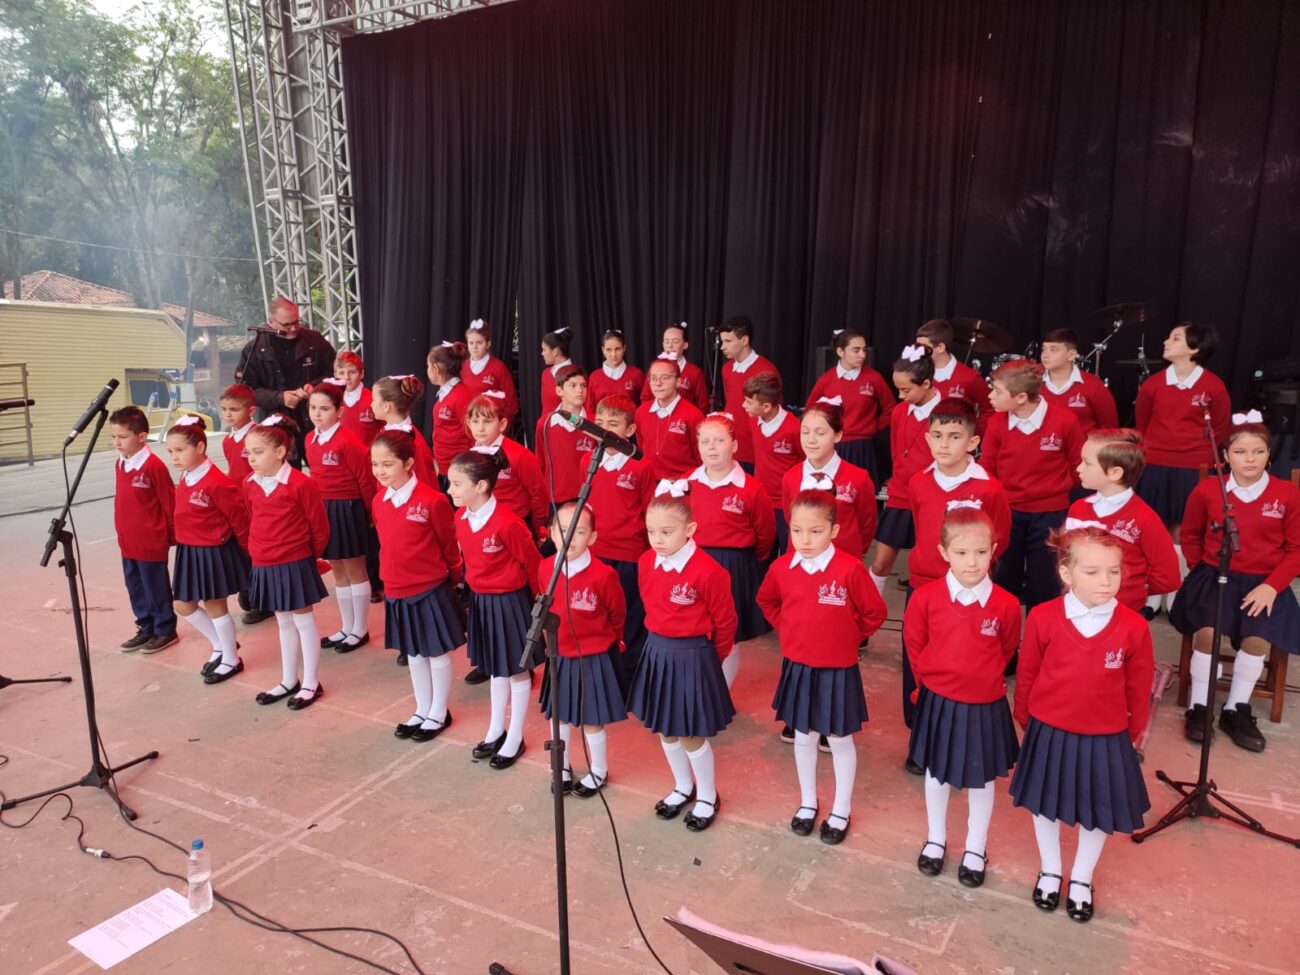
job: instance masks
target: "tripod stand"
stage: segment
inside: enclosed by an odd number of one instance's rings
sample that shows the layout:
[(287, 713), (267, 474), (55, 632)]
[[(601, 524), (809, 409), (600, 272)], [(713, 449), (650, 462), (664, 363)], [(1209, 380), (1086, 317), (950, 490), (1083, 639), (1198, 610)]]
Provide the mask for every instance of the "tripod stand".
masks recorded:
[(12, 679), (0, 674), (0, 690), (15, 684), (29, 684), (49, 682), (70, 683), (73, 679), (69, 676), (65, 676), (49, 678), (27, 679)]
[[(116, 790), (113, 780), (114, 773), (160, 756), (156, 750), (122, 764), (110, 767), (105, 760), (95, 712), (94, 687), (90, 664), (88, 642), (83, 619), (72, 533), (65, 528), (72, 504), (90, 458), (108, 415), (107, 410), (100, 408), (93, 434), (59, 516), (52, 520), (46, 546), (40, 563), (43, 568), (48, 565), (56, 545), (63, 549), (60, 564), (64, 569), (68, 584), (84, 691), (84, 696), (91, 753), (91, 768), (82, 778), (76, 781), (28, 795), (7, 800), (0, 807), (1, 812), (23, 803), (81, 786), (103, 789), (129, 820), (136, 820), (137, 814), (122, 801)], [(68, 681), (72, 678), (55, 678)]]
[(1137, 843), (1181, 821), (1201, 818), (1223, 819), (1262, 835), (1300, 848), (1300, 840), (1270, 831), (1259, 821), (1220, 794), (1216, 784), (1209, 776), (1209, 761), (1213, 735), (1213, 722), (1222, 637), (1225, 592), (1233, 553), (1239, 550), (1240, 540), (1215, 442), (1210, 414), (1205, 414), (1206, 434), (1214, 452), (1216, 481), (1221, 492), (1222, 520), (1210, 528), (1221, 532), (1221, 543), (1217, 568), (1217, 579), (1208, 691), (1198, 776), (1195, 781), (1173, 780), (1164, 770), (1157, 770), (1156, 778), (1181, 794), (1182, 798), (1160, 818), (1154, 826), (1132, 834), (1132, 841)]

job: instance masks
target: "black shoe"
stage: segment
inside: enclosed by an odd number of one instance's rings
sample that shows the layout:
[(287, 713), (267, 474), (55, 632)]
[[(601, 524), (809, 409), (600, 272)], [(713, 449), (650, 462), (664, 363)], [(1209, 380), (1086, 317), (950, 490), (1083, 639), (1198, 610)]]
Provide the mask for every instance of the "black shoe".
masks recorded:
[(335, 648), (342, 640), (346, 639), (347, 634), (340, 630), (341, 637), (328, 636), (320, 638), (320, 646), (322, 650)]
[(925, 775), (925, 768), (914, 761), (913, 761), (909, 755), (905, 762), (905, 771), (914, 775)]
[[(975, 888), (982, 886), (985, 880), (987, 867), (987, 854), (980, 854), (967, 850), (963, 852), (963, 862), (959, 865), (957, 877), (960, 883), (965, 886)], [(965, 866), (964, 859), (966, 855), (979, 857), (983, 865), (980, 870), (973, 870)]]
[(403, 667), (409, 667), (407, 654), (402, 653), (398, 653), (396, 660), (397, 665)]
[(279, 703), (289, 696), (297, 693), (300, 689), (300, 684), (296, 683), (290, 688), (281, 683), (277, 685), (277, 688), (267, 692), (261, 692), (257, 694), (255, 700), (258, 705), (269, 705)]
[(502, 756), (499, 751), (493, 755), (489, 762), (490, 767), (496, 770), (504, 770), (513, 766), (526, 750), (526, 745), (522, 739), (516, 752), (513, 756)]
[[(823, 843), (829, 845), (838, 845), (846, 838), (851, 822), (851, 817), (843, 817), (833, 814), (821, 823), (819, 839)], [(831, 818), (842, 819), (844, 823), (843, 827), (833, 827), (830, 822)]]
[[(797, 835), (805, 837), (811, 835), (818, 811), (817, 807), (800, 806), (790, 822), (790, 830)], [(812, 816), (808, 818), (803, 818), (800, 814), (806, 810), (812, 811)]]
[(418, 742), (425, 742), (433, 740), (450, 726), (453, 720), (451, 712), (448, 710), (441, 724), (435, 728), (425, 728), (421, 726), (412, 732), (410, 736), (410, 740)]
[(500, 736), (496, 739), (491, 741), (484, 740), (475, 745), (472, 750), (472, 757), (477, 760), (489, 759), (494, 756), (504, 743), (506, 738), (506, 733), (502, 732)]
[(1220, 713), (1219, 726), (1237, 746), (1252, 752), (1262, 752), (1266, 746), (1266, 740), (1258, 728), (1257, 722), (1248, 703), (1239, 703), (1233, 709), (1225, 708)]
[[(573, 782), (571, 770), (565, 769), (562, 771), (561, 786), (561, 794), (567, 796), (573, 791)], [(554, 795), (554, 783), (552, 779), (551, 794)]]
[(221, 665), (219, 660), (216, 667), (202, 678), (206, 685), (215, 685), (225, 681), (243, 672), (245, 668), (242, 659), (237, 659), (236, 664), (229, 670), (224, 673), (219, 669)]
[(690, 802), (695, 796), (695, 791), (693, 787), (689, 794), (684, 794), (675, 788), (672, 795), (683, 796), (681, 803), (671, 803), (666, 800), (661, 800), (656, 803), (654, 810), (657, 817), (663, 820), (671, 820), (677, 817), (686, 804)]
[(245, 592), (240, 592), (236, 600), (241, 611), (245, 613), (251, 611), (251, 605)]
[(423, 716), (414, 713), (412, 717), (420, 720), (414, 724), (401, 723), (395, 726), (394, 731), (394, 736), (399, 739), (409, 739), (414, 732), (420, 728), (420, 724), (427, 719)]
[(1203, 743), (1207, 727), (1213, 732), (1212, 727), (1209, 722), (1207, 708), (1202, 704), (1196, 704), (1186, 710), (1185, 715), (1184, 735), (1188, 741), (1198, 744)]
[(211, 658), (205, 662), (200, 671), (201, 676), (205, 677), (217, 668), (223, 660), (222, 656), (219, 651), (216, 656)]
[(697, 800), (697, 804), (702, 804), (712, 807), (712, 812), (707, 816), (698, 816), (693, 811), (686, 814), (684, 818), (684, 823), (687, 829), (696, 832), (701, 832), (709, 828), (716, 817), (720, 806), (720, 796), (715, 795), (715, 799), (711, 802), (704, 800)]
[(1072, 920), (1081, 923), (1085, 923), (1090, 920), (1093, 915), (1093, 903), (1091, 897), (1093, 893), (1093, 888), (1091, 884), (1085, 884), (1081, 882), (1070, 880), (1070, 886), (1079, 886), (1088, 889), (1090, 894), (1089, 900), (1084, 902), (1077, 902), (1067, 896), (1066, 906), (1067, 914)]
[(160, 634), (152, 636), (143, 644), (139, 648), (141, 653), (147, 655), (156, 653), (180, 641), (176, 631), (168, 634)]
[(795, 739), (795, 732), (789, 725), (785, 725), (780, 734), (781, 741), (787, 744), (793, 744)]
[(269, 611), (251, 610), (241, 616), (241, 622), (245, 625), (251, 626), (264, 621), (273, 617), (274, 613)]
[(301, 710), (311, 706), (317, 700), (323, 695), (323, 685), (318, 683), (316, 688), (310, 692), (310, 696), (304, 698), (298, 695), (291, 697), (287, 703), (287, 707), (291, 710)]
[(1059, 905), (1060, 893), (1059, 889), (1050, 893), (1044, 893), (1039, 884), (1044, 877), (1054, 878), (1059, 881), (1063, 878), (1058, 874), (1040, 871), (1032, 895), (1033, 902), (1038, 909), (1048, 912), (1055, 911)]
[(151, 639), (151, 634), (143, 629), (139, 629), (132, 637), (120, 644), (120, 648), (126, 652), (130, 652), (138, 650)]
[(1144, 605), (1141, 609), (1140, 612), (1144, 619), (1149, 622), (1155, 619), (1160, 613), (1160, 609), (1158, 608)]
[(489, 677), (479, 667), (475, 666), (464, 676), (464, 682), (471, 685), (477, 685), (488, 681)]
[(601, 777), (597, 776), (593, 773), (588, 773), (596, 784), (592, 787), (585, 784), (586, 776), (574, 783), (572, 787), (573, 794), (580, 798), (586, 799), (596, 795), (600, 790), (608, 781), (608, 775)]
[[(938, 876), (943, 870), (946, 849), (945, 845), (926, 841), (917, 859), (917, 867), (920, 872), (931, 877)], [(928, 847), (937, 847), (940, 851), (940, 856), (936, 857), (927, 856), (925, 852)]]
[(831, 750), (828, 738), (826, 735), (819, 735), (818, 743), (817, 745), (818, 751), (824, 754), (830, 754)]
[(358, 636), (352, 635), (348, 635), (341, 641), (334, 643), (333, 646), (336, 652), (343, 653), (351, 652), (368, 644), (370, 640), (370, 635), (367, 631), (364, 635)]

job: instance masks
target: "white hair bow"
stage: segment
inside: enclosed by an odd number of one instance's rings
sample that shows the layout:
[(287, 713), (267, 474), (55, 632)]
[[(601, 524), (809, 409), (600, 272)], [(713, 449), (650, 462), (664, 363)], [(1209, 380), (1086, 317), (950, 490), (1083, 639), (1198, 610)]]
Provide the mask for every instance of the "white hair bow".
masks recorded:
[(485, 390), (478, 394), (489, 398), (505, 400), (506, 395), (503, 391), (497, 390)]
[(846, 330), (843, 328), (832, 330), (832, 337), (837, 336), (843, 333), (845, 331)]
[(444, 340), (440, 342), (440, 347), (445, 348), (449, 348), (453, 347), (453, 343), (450, 341)]
[(265, 427), (271, 427), (281, 425), (284, 421), (285, 418), (279, 414), (272, 414), (259, 423), (260, 426)]
[(817, 490), (834, 491), (834, 480), (827, 474), (823, 472), (814, 472), (804, 476), (800, 485), (800, 490)]
[(844, 404), (841, 396), (837, 395), (833, 397), (820, 397), (817, 402), (820, 403), (825, 403), (830, 405), (841, 406)]
[(689, 492), (689, 482), (684, 479), (671, 480), (667, 479), (661, 479), (655, 489), (654, 495), (657, 497), (664, 494), (668, 494), (674, 498), (684, 498)]
[(657, 357), (657, 359), (675, 362), (678, 360), (678, 355), (676, 352), (666, 351), (660, 353)]
[(554, 329), (554, 334), (567, 334), (572, 331), (571, 327), (567, 326), (563, 326), (558, 328)]
[(733, 422), (734, 424), (734, 416), (731, 412), (725, 411), (715, 411), (707, 414), (706, 419), (714, 417), (724, 417)]
[(345, 387), (346, 383), (344, 380), (333, 377), (326, 377), (321, 382), (340, 387)]
[(901, 358), (909, 362), (916, 362), (923, 358), (926, 354), (926, 347), (919, 345), (908, 345), (902, 351)]
[(174, 426), (181, 427), (187, 427), (195, 425), (202, 425), (203, 421), (201, 417), (193, 415), (186, 415), (179, 418), (175, 421)]
[(1071, 531), (1086, 528), (1097, 528), (1105, 531), (1109, 531), (1106, 525), (1097, 521), (1072, 518), (1067, 518), (1064, 524), (1064, 531)]
[(487, 326), (483, 318), (477, 318), (471, 321), (469, 328), (473, 330), (485, 330)]
[(958, 500), (951, 500), (947, 502), (945, 511), (950, 511), (962, 508), (967, 508), (977, 510), (982, 510), (982, 501), (978, 499), (960, 499)]
[(386, 378), (401, 382), (408, 379), (413, 378), (413, 374), (393, 374)]
[(679, 328), (686, 332), (688, 329), (688, 324), (684, 320), (677, 324)]
[(491, 456), (496, 454), (500, 449), (500, 445), (476, 445), (470, 448), (472, 452), (475, 452)]
[(1232, 413), (1231, 420), (1232, 425), (1239, 425), (1263, 422), (1262, 414), (1257, 410), (1252, 409), (1245, 413)]

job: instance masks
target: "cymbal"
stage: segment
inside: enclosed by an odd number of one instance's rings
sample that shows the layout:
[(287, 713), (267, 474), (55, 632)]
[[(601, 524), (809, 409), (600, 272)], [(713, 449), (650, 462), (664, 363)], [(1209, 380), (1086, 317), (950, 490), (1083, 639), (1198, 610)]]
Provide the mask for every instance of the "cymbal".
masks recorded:
[(1140, 324), (1148, 320), (1150, 315), (1150, 308), (1145, 303), (1121, 303), (1095, 310), (1086, 317), (1085, 326), (1098, 329), (1110, 329), (1116, 325), (1125, 326)]
[(960, 350), (964, 352), (968, 348), (980, 354), (997, 355), (1009, 351), (1013, 343), (1012, 336), (1003, 328), (991, 322), (975, 318), (954, 318), (948, 320), (954, 331), (954, 353)]

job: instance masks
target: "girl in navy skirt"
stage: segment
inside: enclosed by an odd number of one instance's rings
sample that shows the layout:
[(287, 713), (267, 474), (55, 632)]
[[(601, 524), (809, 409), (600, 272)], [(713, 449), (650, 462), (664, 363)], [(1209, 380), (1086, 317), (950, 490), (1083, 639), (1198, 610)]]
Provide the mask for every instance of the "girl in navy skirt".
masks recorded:
[(384, 430), (398, 429), (415, 436), (415, 461), (414, 474), (423, 483), (431, 485), (439, 483), (431, 449), (410, 418), (410, 412), (422, 394), (425, 384), (413, 374), (383, 377), (374, 383), (372, 394), (372, 410), (377, 420), (382, 421)]
[[(249, 552), (253, 564), (249, 592), (252, 605), (275, 614), (278, 626), (282, 664), (282, 682), (255, 697), (258, 704), (269, 705), (288, 699), (287, 706), (294, 711), (308, 707), (324, 693), (318, 675), (321, 646), (312, 606), (328, 595), (315, 562), (325, 553), (329, 539), (329, 522), (319, 488), (313, 480), (288, 464), (286, 459), (297, 434), (294, 421), (279, 413), (269, 416), (245, 436), (248, 461), (253, 473), (243, 484), (244, 499), (250, 513)], [(299, 654), (303, 661), (301, 683), (297, 677)]]
[(309, 398), (309, 416), (315, 429), (306, 437), (306, 458), (312, 478), (319, 485), (330, 527), (329, 541), (323, 557), (330, 562), (341, 619), (339, 630), (320, 640), (321, 648), (347, 653), (369, 642), (368, 621), (371, 587), (366, 562), (369, 543), (370, 512), (376, 489), (368, 448), (352, 431), (342, 425), (343, 388), (339, 380), (327, 379), (314, 388)]
[(247, 553), (249, 523), (241, 492), (207, 457), (207, 438), (201, 418), (189, 416), (181, 418), (167, 433), (166, 446), (172, 462), (182, 474), (175, 493), (176, 554), (172, 582), (176, 614), (200, 632), (211, 644), (211, 655), (201, 670), (206, 684), (218, 684), (243, 671), (244, 666), (238, 655), (234, 622), (228, 611), (227, 597), (238, 594), (247, 584), (249, 565)]
[(506, 453), (507, 466), (500, 471), (493, 495), (528, 524), (540, 542), (548, 537), (549, 506), (548, 501), (549, 494), (546, 482), (536, 458), (523, 444), (506, 436), (509, 421), (505, 413), (506, 393), (490, 390), (472, 399), (466, 410), (466, 427), (475, 445), (491, 451), (502, 450)]
[(805, 491), (796, 496), (791, 506), (790, 541), (794, 556), (774, 560), (757, 594), (757, 604), (778, 633), (783, 657), (782, 669), (773, 704), (777, 719), (794, 730), (794, 753), (801, 798), (789, 828), (800, 837), (810, 835), (819, 810), (816, 783), (818, 736), (826, 736), (832, 756), (836, 792), (831, 812), (820, 824), (820, 841), (833, 845), (843, 842), (850, 825), (852, 792), (856, 775), (857, 758), (854, 737), (868, 718), (857, 652), (858, 644), (877, 630), (886, 617), (886, 608), (860, 560), (836, 550), (833, 542), (838, 530), (835, 500), (824, 491)]
[[(581, 798), (591, 798), (609, 780), (606, 725), (626, 719), (627, 712), (619, 677), (621, 669), (617, 658), (623, 648), (622, 637), (626, 607), (617, 572), (602, 561), (594, 559), (588, 548), (596, 540), (596, 517), (592, 508), (585, 507), (573, 534), (557, 588), (554, 611), (559, 618), (557, 665), (553, 676), (548, 663), (539, 700), (543, 714), (551, 718), (551, 679), (557, 680), (557, 707), (564, 750), (563, 786), (565, 793), (571, 792)], [(589, 759), (589, 771), (578, 782), (572, 780), (570, 749), (572, 727), (581, 726)], [(558, 551), (577, 504), (567, 501), (559, 506), (550, 528), (552, 540)], [(558, 556), (550, 556), (538, 568), (538, 589), (545, 589)]]
[(904, 614), (904, 644), (919, 688), (912, 693), (917, 706), (910, 729), (909, 760), (924, 769), (928, 833), (917, 862), (920, 872), (936, 877), (944, 867), (948, 802), (953, 788), (966, 790), (969, 810), (966, 839), (957, 877), (964, 886), (981, 887), (987, 868), (986, 843), (994, 807), (996, 778), (1008, 776), (1019, 750), (1006, 695), (1004, 668), (1018, 647), (1021, 627), (1019, 601), (988, 578), (996, 546), (994, 520), (980, 508), (951, 508), (940, 525), (939, 550), (949, 569), (945, 576), (915, 589)]
[(1059, 826), (1078, 825), (1078, 846), (1066, 894), (1067, 913), (1074, 921), (1088, 922), (1094, 910), (1093, 874), (1107, 834), (1139, 830), (1150, 803), (1132, 740), (1146, 728), (1154, 663), (1150, 632), (1142, 616), (1117, 602), (1122, 574), (1122, 542), (1104, 529), (1086, 527), (1052, 534), (1065, 595), (1036, 606), (1028, 613), (1013, 704), (1015, 721), (1026, 730), (1011, 785), (1014, 803), (1031, 811), (1042, 865), (1031, 898), (1039, 909), (1053, 912), (1059, 904), (1062, 873)]
[(523, 734), (533, 667), (542, 661), (540, 646), (535, 657), (521, 666), (520, 659), (525, 646), (540, 556), (529, 528), (492, 494), (500, 471), (508, 462), (504, 451), (484, 452), (475, 449), (454, 457), (447, 474), (452, 503), (463, 510), (454, 523), (465, 566), (465, 578), (471, 592), (467, 644), (470, 662), (490, 677), (490, 723), (484, 738), (473, 748), (474, 759), (489, 759), (491, 768), (503, 770), (512, 766), (525, 749)]
[[(737, 610), (738, 624), (735, 639), (737, 644), (768, 632), (770, 627), (754, 599), (761, 581), (760, 565), (766, 565), (775, 536), (775, 518), (767, 491), (733, 459), (737, 444), (733, 417), (726, 413), (708, 414), (696, 430), (702, 465), (687, 476), (692, 488), (689, 494), (694, 520), (699, 527), (693, 541), (729, 572), (733, 602)], [(740, 661), (738, 644), (722, 663), (728, 687), (733, 685)]]
[(844, 427), (843, 436), (836, 446), (836, 452), (848, 462), (867, 471), (874, 482), (878, 480), (875, 446), (875, 437), (889, 425), (896, 400), (884, 376), (866, 364), (867, 352), (866, 338), (858, 331), (849, 328), (836, 330), (833, 335), (833, 347), (839, 360), (838, 365), (819, 376), (808, 396), (808, 404), (814, 404), (823, 398), (842, 405)]
[(469, 403), (474, 399), (474, 393), (460, 379), (462, 367), (468, 356), (467, 348), (463, 343), (443, 341), (440, 345), (431, 348), (427, 357), (427, 376), (437, 390), (432, 410), (433, 429), (431, 437), (435, 462), (439, 473), (439, 486), (445, 491), (447, 470), (453, 458), (475, 444), (466, 426), (466, 414)]
[[(1248, 703), (1272, 645), (1300, 654), (1300, 607), (1290, 587), (1300, 570), (1300, 493), (1294, 485), (1267, 474), (1272, 438), (1258, 411), (1234, 415), (1225, 450), (1230, 473), (1226, 485), (1242, 546), (1232, 556), (1224, 598), (1223, 636), (1237, 650), (1229, 692), (1218, 723), (1239, 747), (1258, 752), (1266, 747)], [(1189, 496), (1182, 528), (1183, 550), (1194, 567), (1185, 579), (1170, 612), (1170, 621), (1181, 633), (1193, 636), (1194, 649), (1190, 665), (1192, 706), (1186, 711), (1185, 733), (1190, 741), (1202, 742), (1208, 723), (1207, 705), (1218, 566), (1223, 531), (1215, 524), (1222, 514), (1220, 486), (1208, 477)]]
[(709, 740), (729, 724), (735, 713), (721, 665), (733, 646), (737, 619), (727, 572), (697, 546), (692, 538), (697, 528), (683, 482), (675, 482), (651, 500), (645, 515), (650, 548), (639, 560), (639, 589), (646, 613), (647, 639), (629, 694), (629, 710), (659, 737), (674, 780), (674, 788), (654, 807), (658, 818), (673, 820), (694, 797), (696, 802), (684, 821), (687, 828), (696, 832), (709, 828), (721, 805), (715, 782), (714, 756)]
[(556, 375), (562, 367), (573, 364), (568, 353), (573, 334), (571, 327), (565, 326), (543, 334), (540, 345), (540, 354), (545, 367), (539, 377), (541, 416), (551, 414), (559, 405), (560, 399), (556, 383)]
[(448, 703), (452, 679), (450, 653), (464, 642), (464, 631), (450, 590), (462, 579), (462, 560), (457, 546), (451, 504), (436, 486), (420, 482), (414, 475), (414, 443), (412, 435), (396, 430), (381, 432), (370, 449), (374, 474), (382, 492), (374, 498), (374, 521), (381, 540), (381, 570), (385, 579), (385, 636), (387, 646), (406, 658), (415, 698), (415, 710), (410, 718), (393, 729), (397, 738), (427, 743), (452, 724)]

